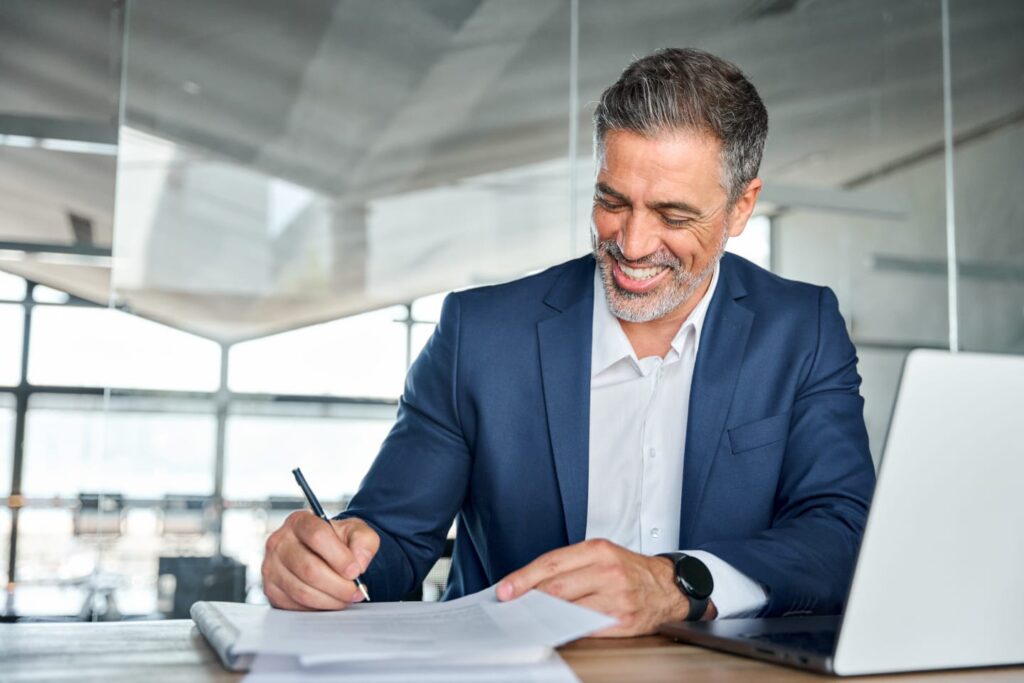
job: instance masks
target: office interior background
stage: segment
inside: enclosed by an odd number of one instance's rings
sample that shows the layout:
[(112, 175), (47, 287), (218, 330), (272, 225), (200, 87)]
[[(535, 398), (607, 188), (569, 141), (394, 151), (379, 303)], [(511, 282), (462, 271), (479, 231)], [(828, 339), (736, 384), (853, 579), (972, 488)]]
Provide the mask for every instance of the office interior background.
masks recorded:
[[(357, 487), (393, 421), (405, 371), (433, 330), (445, 292), (519, 277), (587, 252), (593, 175), (590, 116), (598, 95), (634, 57), (664, 46), (697, 46), (736, 62), (758, 88), (770, 113), (770, 133), (761, 172), (765, 188), (754, 219), (729, 248), (783, 276), (833, 287), (858, 351), (872, 452), (879, 463), (903, 359), (915, 347), (1024, 354), (1024, 47), (1024, 3), (1014, 0), (297, 0), (5, 0), (0, 6), (0, 574), (2, 618), (118, 618), (178, 615), (190, 596), (262, 600), (259, 571), (265, 537), (302, 501), (289, 470), (300, 465), (330, 510), (339, 510)], [(422, 596), (436, 599), (443, 562)]]

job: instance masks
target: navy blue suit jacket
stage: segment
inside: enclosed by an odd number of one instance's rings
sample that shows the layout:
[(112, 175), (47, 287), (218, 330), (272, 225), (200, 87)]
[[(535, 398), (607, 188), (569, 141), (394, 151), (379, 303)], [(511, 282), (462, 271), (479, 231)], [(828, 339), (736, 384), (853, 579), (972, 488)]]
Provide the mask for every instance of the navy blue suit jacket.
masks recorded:
[[(482, 590), (547, 551), (584, 540), (588, 502), (588, 449), (594, 259), (588, 255), (515, 282), (451, 294), (446, 298), (437, 330), (409, 371), (396, 422), (346, 514), (367, 520), (381, 535), (381, 548), (364, 578), (378, 600), (399, 600), (422, 580), (439, 555), (453, 519), (459, 520), (447, 598)], [(836, 613), (842, 609), (875, 481), (863, 417), (855, 353), (831, 290), (785, 280), (728, 253), (702, 331), (691, 390), (682, 488), (679, 549), (706, 549), (768, 588), (765, 616), (799, 612)]]

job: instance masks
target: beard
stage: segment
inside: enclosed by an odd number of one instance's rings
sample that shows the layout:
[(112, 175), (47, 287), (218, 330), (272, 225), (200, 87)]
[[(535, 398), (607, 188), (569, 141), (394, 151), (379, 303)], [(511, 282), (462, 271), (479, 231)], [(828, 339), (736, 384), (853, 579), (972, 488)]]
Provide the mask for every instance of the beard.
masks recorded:
[[(721, 239), (711, 260), (696, 273), (684, 269), (680, 260), (663, 247), (656, 252), (636, 261), (626, 259), (614, 239), (595, 241), (593, 249), (609, 308), (615, 317), (627, 322), (642, 323), (660, 319), (690, 299), (713, 272), (724, 252), (728, 236), (727, 232), (723, 227)], [(613, 260), (626, 263), (635, 268), (666, 267), (671, 271), (663, 284), (649, 291), (640, 293), (624, 290), (616, 283), (613, 273)]]

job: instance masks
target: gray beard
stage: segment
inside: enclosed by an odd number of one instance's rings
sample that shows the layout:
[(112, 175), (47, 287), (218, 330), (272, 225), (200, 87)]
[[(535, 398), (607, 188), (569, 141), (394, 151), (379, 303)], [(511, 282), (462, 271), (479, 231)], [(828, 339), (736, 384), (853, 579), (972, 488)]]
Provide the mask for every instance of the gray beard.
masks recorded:
[(610, 259), (622, 259), (621, 251), (613, 239), (596, 243), (593, 250), (610, 311), (615, 317), (627, 322), (644, 323), (662, 318), (693, 296), (712, 273), (723, 255), (728, 234), (723, 230), (722, 239), (712, 260), (696, 275), (683, 269), (678, 259), (668, 254), (655, 254), (634, 263), (640, 267), (666, 266), (672, 270), (669, 289), (660, 293), (635, 293), (621, 289), (614, 280)]

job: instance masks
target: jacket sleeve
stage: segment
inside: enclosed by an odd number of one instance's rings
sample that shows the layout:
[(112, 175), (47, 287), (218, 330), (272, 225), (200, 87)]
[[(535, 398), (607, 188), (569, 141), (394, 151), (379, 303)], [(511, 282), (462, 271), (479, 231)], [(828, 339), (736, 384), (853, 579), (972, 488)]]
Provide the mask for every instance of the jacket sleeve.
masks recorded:
[(795, 613), (839, 613), (843, 609), (876, 480), (864, 422), (856, 353), (847, 333), (834, 294), (825, 287), (819, 297), (817, 341), (814, 357), (794, 399), (789, 434), (775, 497), (774, 515), (770, 528), (746, 538), (704, 543), (698, 548), (713, 553), (767, 588), (769, 598), (760, 616), (777, 616)]
[(408, 372), (395, 423), (348, 509), (336, 518), (357, 517), (367, 522), (380, 536), (380, 549), (363, 577), (375, 601), (401, 600), (421, 582), (442, 552), (447, 533), (465, 497), (470, 469), (470, 454), (460, 425), (455, 394), (459, 350), (460, 310), (457, 295), (449, 295), (445, 300), (436, 330)]

